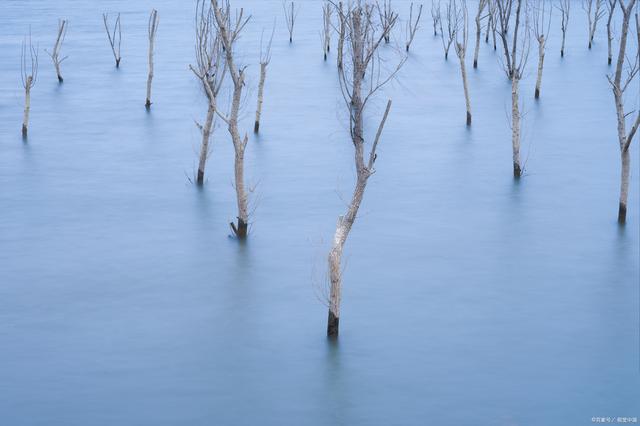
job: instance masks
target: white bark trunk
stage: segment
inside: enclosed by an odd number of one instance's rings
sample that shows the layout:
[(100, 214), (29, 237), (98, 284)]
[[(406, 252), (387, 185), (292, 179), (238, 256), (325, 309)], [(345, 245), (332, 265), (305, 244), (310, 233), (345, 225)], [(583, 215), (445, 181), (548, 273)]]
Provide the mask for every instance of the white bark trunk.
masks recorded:
[[(476, 22), (476, 41), (474, 53), (474, 58), (473, 67), (477, 69), (480, 44), (481, 36), (481, 24), (480, 15), (478, 15), (475, 20)], [(488, 33), (487, 36), (488, 38)]]
[(146, 107), (151, 107), (151, 93), (152, 81), (154, 74), (154, 63), (153, 58), (154, 44), (154, 40), (152, 37), (149, 44), (148, 63), (149, 69), (146, 90), (146, 104), (145, 102)]
[(519, 99), (519, 75), (514, 75), (512, 79), (512, 140), (513, 162), (513, 167), (514, 177), (518, 178), (521, 176), (522, 172), (520, 161), (520, 122)]
[(539, 45), (539, 51), (538, 49), (539, 56), (537, 72), (537, 77), (535, 91), (535, 99), (538, 99), (540, 95), (541, 84), (542, 80), (543, 69), (545, 53), (545, 49), (546, 39), (542, 35), (538, 41)]
[(204, 182), (204, 177), (206, 162), (209, 152), (209, 146), (210, 136), (214, 118), (215, 110), (215, 106), (211, 104), (209, 106), (205, 123), (202, 129), (202, 139), (201, 150), (199, 159), (199, 163), (197, 175), (197, 184), (201, 186)]
[(256, 112), (254, 128), (254, 132), (258, 134), (260, 123), (262, 106), (263, 102), (263, 97), (264, 87), (266, 76), (266, 71), (267, 63), (261, 63), (260, 74), (260, 78), (258, 90), (258, 95)]
[(466, 123), (469, 127), (472, 122), (471, 104), (467, 78), (466, 68), (465, 61), (465, 55), (463, 51), (459, 56), (461, 72), (463, 84), (465, 98), (466, 108)]
[(620, 192), (619, 207), (618, 222), (622, 224), (626, 222), (627, 203), (628, 197), (630, 174), (630, 160), (629, 149), (621, 151), (621, 181)]
[(29, 118), (30, 108), (30, 92), (33, 79), (32, 76), (28, 76), (26, 81), (25, 88), (25, 103), (23, 119), (22, 131), (22, 135), (25, 136), (27, 135)]

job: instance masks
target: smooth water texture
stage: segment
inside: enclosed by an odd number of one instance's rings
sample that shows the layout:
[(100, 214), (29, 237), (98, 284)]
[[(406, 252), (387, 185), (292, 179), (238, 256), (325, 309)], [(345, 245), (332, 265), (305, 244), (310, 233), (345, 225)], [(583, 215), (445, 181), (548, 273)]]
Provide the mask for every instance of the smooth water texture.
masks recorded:
[[(326, 281), (326, 256), (338, 215), (343, 214), (354, 183), (353, 152), (335, 67), (335, 42), (327, 63), (321, 59), (321, 2), (304, 1), (290, 45), (279, 1), (234, 1), (254, 16), (239, 43), (239, 60), (250, 67), (241, 127), (251, 135), (246, 155), (247, 180), (254, 188), (250, 238), (244, 245), (227, 235), (236, 210), (233, 184), (233, 149), (225, 128), (218, 123), (204, 188), (192, 185), (200, 139), (194, 120), (204, 121), (207, 103), (187, 65), (194, 62), (194, 4), (190, 1), (146, 1), (0, 0), (0, 349), (0, 423), (6, 425), (588, 425), (594, 416), (640, 416), (638, 140), (633, 142), (628, 224), (623, 230), (616, 225), (620, 164), (613, 99), (607, 80), (605, 25), (600, 26), (593, 49), (587, 50), (586, 16), (577, 3), (572, 9), (565, 59), (559, 56), (560, 29), (556, 10), (546, 57), (541, 100), (533, 101), (537, 46), (532, 48), (521, 96), (526, 108), (522, 143), (527, 175), (517, 184), (512, 179), (509, 121), (511, 87), (492, 48), (482, 42), (479, 69), (472, 69), (472, 52), (467, 55), (474, 122), (467, 130), (459, 65), (454, 51), (445, 62), (440, 39), (433, 37), (427, 3), (422, 25), (398, 79), (377, 95), (367, 114), (367, 136), (372, 137), (388, 97), (394, 99), (360, 215), (346, 244), (341, 333), (337, 344), (325, 339), (327, 307), (320, 301)], [(29, 140), (20, 138), (23, 98), (20, 80), (20, 44), (29, 27), (40, 48), (40, 74), (33, 93)], [(260, 32), (268, 33), (275, 18), (278, 22), (267, 76), (261, 135), (252, 135), (258, 68)], [(152, 110), (145, 111), (147, 19), (152, 6), (160, 11)], [(116, 70), (102, 25), (101, 12), (122, 12), (123, 60)], [(69, 19), (62, 86), (44, 49), (53, 46), (58, 17)], [(639, 103), (636, 87), (627, 95), (630, 108)], [(409, 2), (393, 1), (405, 18)], [(393, 36), (403, 44), (404, 23)]]

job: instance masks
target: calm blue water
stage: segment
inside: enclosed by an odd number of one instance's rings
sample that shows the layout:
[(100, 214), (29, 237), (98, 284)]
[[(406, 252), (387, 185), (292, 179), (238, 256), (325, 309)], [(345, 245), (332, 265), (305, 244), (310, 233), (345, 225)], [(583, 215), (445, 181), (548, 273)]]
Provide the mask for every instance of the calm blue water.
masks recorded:
[[(526, 114), (523, 147), (527, 175), (516, 185), (512, 180), (509, 120), (510, 88), (493, 50), (483, 43), (478, 71), (468, 66), (475, 124), (467, 130), (457, 57), (444, 62), (440, 40), (433, 37), (428, 10), (401, 75), (371, 106), (368, 132), (373, 133), (388, 96), (394, 101), (359, 218), (347, 242), (340, 340), (334, 345), (325, 339), (326, 309), (317, 296), (325, 281), (325, 258), (337, 219), (350, 195), (355, 174), (333, 51), (327, 63), (322, 62), (320, 2), (304, 1), (290, 46), (279, 1), (235, 1), (254, 16), (240, 43), (241, 62), (250, 65), (242, 128), (252, 131), (260, 32), (279, 19), (267, 78), (261, 136), (250, 138), (246, 160), (247, 180), (255, 186), (251, 236), (246, 245), (229, 238), (228, 222), (235, 217), (231, 144), (223, 127), (216, 130), (204, 189), (192, 185), (200, 136), (192, 121), (204, 119), (207, 104), (187, 66), (193, 59), (193, 2), (147, 1), (0, 0), (0, 367), (0, 425), (589, 425), (593, 416), (640, 416), (639, 296), (640, 218), (637, 140), (632, 148), (632, 177), (627, 228), (616, 226), (619, 165), (613, 102), (606, 78), (606, 36), (602, 27), (588, 52), (585, 15), (577, 4), (573, 7), (564, 61), (559, 58), (559, 24), (553, 23), (540, 102), (534, 102), (535, 50), (522, 88)], [(23, 96), (19, 75), (20, 43), (29, 26), (40, 45), (40, 76), (33, 91), (30, 135), (25, 143), (20, 136)], [(145, 111), (147, 17), (153, 6), (160, 14), (152, 111)], [(122, 12), (123, 60), (116, 71), (100, 18), (103, 11)], [(59, 86), (44, 47), (51, 48), (59, 16), (70, 20), (65, 46), (64, 84)], [(640, 103), (630, 88), (629, 108)], [(393, 2), (406, 16), (408, 2)]]

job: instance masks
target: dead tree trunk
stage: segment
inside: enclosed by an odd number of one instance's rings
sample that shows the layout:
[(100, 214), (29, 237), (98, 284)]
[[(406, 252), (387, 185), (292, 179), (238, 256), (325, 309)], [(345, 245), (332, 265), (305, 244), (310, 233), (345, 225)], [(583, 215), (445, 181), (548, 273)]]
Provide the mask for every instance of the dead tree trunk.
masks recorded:
[(215, 29), (213, 11), (207, 0), (198, 0), (196, 8), (195, 26), (196, 32), (195, 50), (196, 54), (196, 65), (190, 65), (189, 67), (202, 85), (208, 103), (207, 114), (204, 125), (196, 124), (202, 133), (202, 138), (196, 180), (197, 185), (204, 185), (206, 162), (210, 153), (210, 139), (215, 121), (215, 116), (217, 109), (217, 97), (226, 75), (225, 57), (222, 51), (222, 45)]
[[(521, 116), (519, 106), (519, 83), (526, 65), (529, 49), (529, 31), (527, 27), (521, 28), (521, 16), (523, 12), (523, 4), (524, 0), (497, 0), (499, 26), (500, 24), (499, 33), (504, 49), (504, 59), (503, 64), (505, 72), (512, 82), (512, 121), (511, 125), (512, 131), (513, 173), (515, 179), (519, 179), (522, 175), (523, 170), (520, 159)], [(515, 2), (516, 7), (514, 30), (510, 32), (508, 28), (511, 17), (511, 9)], [(521, 40), (517, 38), (522, 35)]]
[(397, 17), (397, 13), (392, 10), (391, 0), (382, 0), (382, 7), (379, 2), (380, 1), (376, 1), (376, 7), (378, 12), (380, 25), (387, 30), (383, 37), (386, 44), (390, 42), (390, 35), (391, 28), (388, 24), (392, 21)]
[(266, 48), (266, 51), (263, 51), (262, 46), (262, 39), (261, 37), (260, 70), (260, 79), (258, 89), (258, 95), (257, 104), (254, 127), (254, 134), (259, 132), (260, 123), (263, 101), (264, 87), (265, 83), (267, 66), (270, 62), (271, 58), (271, 49), (273, 38), (275, 31), (275, 24), (274, 24), (270, 39)]
[[(467, 79), (466, 67), (465, 63), (466, 57), (466, 53), (468, 42), (468, 13), (466, 3), (467, 2), (463, 0), (460, 7), (461, 11), (455, 10), (456, 16), (461, 12), (463, 16), (462, 25), (462, 39), (457, 38), (460, 32), (460, 28), (455, 28), (456, 37), (455, 46), (456, 52), (460, 62), (461, 73), (464, 91), (466, 107), (466, 122), (467, 126), (471, 126), (472, 120), (471, 105)], [(458, 5), (454, 3), (454, 7), (457, 9)]]
[(323, 13), (323, 29), (322, 38), (323, 52), (324, 60), (327, 61), (327, 56), (330, 51), (330, 45), (332, 25), (332, 18), (333, 7), (329, 2), (325, 2), (322, 7)]
[[(624, 93), (636, 78), (640, 69), (640, 24), (636, 11), (635, 20), (635, 30), (638, 42), (633, 62), (629, 60), (626, 76), (622, 77), (627, 56), (627, 41), (631, 17), (637, 0), (619, 0), (619, 4), (623, 14), (623, 19), (621, 29), (620, 43), (617, 58), (614, 76), (607, 76), (612, 87), (617, 117), (617, 129), (619, 145), (621, 156), (621, 177), (618, 219), (619, 224), (624, 224), (626, 219), (630, 172), (630, 158), (629, 149), (640, 124), (640, 112), (635, 111), (625, 112), (624, 101)], [(628, 116), (635, 117), (631, 123), (631, 128), (627, 132), (627, 121)]]
[[(533, 10), (533, 22), (534, 34), (538, 44), (538, 60), (537, 77), (535, 91), (535, 99), (539, 99), (541, 87), (544, 62), (546, 42), (547, 41), (550, 30), (552, 7), (551, 5), (547, 6), (547, 0), (540, 0)], [(548, 17), (547, 14), (547, 8), (548, 10)]]
[(562, 34), (561, 51), (561, 57), (564, 57), (565, 49), (565, 43), (569, 20), (571, 0), (560, 0), (558, 8), (561, 13), (561, 30)]
[(445, 60), (448, 60), (449, 49), (456, 39), (456, 30), (460, 27), (462, 18), (461, 13), (457, 13), (461, 10), (457, 6), (457, 0), (448, 0), (446, 7), (446, 13), (445, 17), (447, 22), (446, 34), (442, 27), (442, 18), (440, 21), (443, 47), (445, 56)]
[(293, 34), (295, 22), (299, 11), (299, 6), (297, 9), (293, 1), (290, 3), (290, 7), (288, 8), (284, 0), (282, 4), (285, 16), (285, 20), (287, 27), (289, 35), (289, 42), (292, 43), (293, 38)]
[(25, 90), (25, 102), (22, 129), (22, 134), (23, 138), (27, 138), (31, 100), (31, 90), (36, 82), (38, 70), (38, 48), (33, 46), (31, 39), (31, 32), (29, 36), (23, 40), (21, 54), (21, 78), (23, 87)]
[[(403, 59), (391, 76), (384, 80), (379, 80), (380, 73), (371, 71), (365, 73), (367, 68), (374, 67), (374, 63), (378, 61), (377, 50), (380, 44), (396, 22), (395, 18), (380, 27), (373, 25), (372, 7), (364, 1), (356, 0), (349, 4), (344, 16), (349, 46), (348, 59), (350, 63), (350, 74), (343, 69), (339, 74), (339, 78), (346, 105), (350, 113), (350, 133), (355, 152), (356, 182), (353, 194), (346, 213), (338, 219), (331, 249), (328, 258), (328, 264), (330, 283), (329, 305), (327, 329), (327, 335), (334, 338), (338, 336), (339, 328), (341, 293), (342, 284), (341, 261), (345, 242), (354, 223), (363, 198), (368, 178), (373, 174), (377, 146), (392, 103), (389, 100), (384, 114), (369, 152), (368, 162), (365, 162), (364, 110), (369, 98), (395, 74), (404, 61)], [(375, 80), (365, 82), (365, 74)]]
[(63, 83), (63, 78), (61, 73), (60, 66), (61, 64), (67, 57), (60, 58), (60, 53), (64, 40), (66, 36), (67, 25), (67, 21), (63, 19), (58, 21), (58, 30), (56, 40), (53, 48), (51, 52), (47, 52), (51, 58), (54, 65), (59, 83)]
[(344, 11), (342, 2), (339, 2), (337, 6), (338, 25), (337, 29), (338, 35), (337, 60), (337, 67), (340, 71), (343, 66), (344, 47), (345, 35), (346, 30), (344, 22)]
[(612, 65), (612, 40), (613, 42), (612, 20), (614, 15), (616, 3), (617, 0), (607, 0), (606, 7), (607, 5), (608, 12), (607, 27), (606, 25), (607, 31), (608, 53), (608, 65)]
[(158, 19), (157, 10), (153, 9), (151, 12), (148, 25), (149, 50), (148, 53), (148, 64), (149, 68), (148, 75), (146, 91), (146, 100), (145, 104), (146, 108), (150, 108), (151, 104), (151, 91), (152, 81), (154, 74), (154, 64), (153, 59), (155, 38), (157, 30), (158, 24)]
[[(482, 20), (489, 16), (489, 20), (491, 15), (483, 15), (483, 12), (488, 3), (488, 0), (479, 0), (477, 13), (475, 18), (476, 28), (476, 41), (474, 53), (474, 58), (473, 67), (477, 68), (478, 64), (478, 60), (480, 44), (482, 27)], [(487, 32), (487, 41), (488, 39), (488, 30)]]
[(591, 49), (597, 27), (597, 22), (601, 19), (605, 12), (602, 8), (603, 0), (583, 0), (582, 5), (583, 8), (587, 14), (588, 20), (588, 48)]
[(432, 0), (431, 5), (431, 12), (433, 28), (434, 36), (437, 36), (437, 30), (439, 26), (442, 27), (440, 20), (441, 20), (441, 9), (440, 0), (438, 0), (436, 5), (435, 0)]
[(222, 8), (218, 6), (218, 0), (211, 0), (214, 11), (216, 29), (225, 53), (226, 65), (233, 84), (233, 96), (230, 111), (227, 115), (218, 114), (227, 125), (234, 147), (234, 165), (235, 185), (238, 211), (237, 220), (237, 225), (231, 221), (230, 225), (237, 238), (242, 239), (246, 238), (248, 233), (248, 196), (244, 180), (244, 154), (248, 140), (248, 136), (241, 137), (238, 125), (238, 119), (245, 77), (244, 68), (240, 68), (236, 65), (236, 61), (234, 49), (238, 36), (249, 20), (250, 16), (245, 18), (242, 7), (237, 13), (232, 22), (229, 1), (225, 0)]
[(121, 31), (120, 14), (118, 13), (117, 17), (114, 24), (113, 31), (114, 32), (110, 32), (108, 22), (108, 14), (103, 13), (103, 21), (113, 55), (115, 60), (116, 68), (118, 68), (121, 60)]
[(417, 31), (419, 23), (421, 16), (423, 6), (421, 3), (418, 8), (418, 13), (414, 22), (413, 17), (413, 1), (410, 6), (410, 10), (409, 19), (406, 25), (407, 40), (406, 43), (406, 51), (408, 52)]

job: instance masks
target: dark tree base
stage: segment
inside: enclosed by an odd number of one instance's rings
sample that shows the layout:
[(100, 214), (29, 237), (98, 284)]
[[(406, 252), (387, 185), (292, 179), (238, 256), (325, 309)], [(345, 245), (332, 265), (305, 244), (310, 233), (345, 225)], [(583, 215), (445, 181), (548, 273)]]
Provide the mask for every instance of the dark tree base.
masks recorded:
[(476, 69), (478, 64), (477, 65), (477, 60), (474, 60), (473, 67), (475, 69)]
[(119, 68), (120, 62), (121, 59), (117, 59), (116, 62), (116, 68)]
[(539, 99), (540, 95), (540, 91), (537, 87), (535, 90), (535, 99)]
[(564, 56), (564, 50), (561, 50), (561, 58), (565, 57)]
[(514, 163), (513, 166), (513, 171), (514, 177), (515, 179), (519, 179), (522, 175), (522, 171), (520, 165), (516, 163)]
[(260, 124), (259, 121), (255, 121), (254, 126), (254, 133), (258, 133), (259, 131)]
[(467, 126), (471, 126), (472, 120), (472, 116), (470, 112), (467, 112), (466, 118), (466, 122)]
[(339, 330), (339, 317), (336, 317), (330, 309), (328, 315), (327, 332), (327, 336), (330, 337), (335, 338), (338, 336)]
[(327, 54), (325, 51), (324, 56), (324, 61), (328, 60), (327, 59)]
[(204, 182), (204, 170), (200, 170), (200, 168), (197, 173), (197, 177), (196, 181), (197, 185), (202, 186)]
[(63, 83), (64, 80), (62, 76), (59, 75), (57, 76), (59, 83)]
[(26, 126), (23, 123), (22, 128), (22, 134), (23, 138), (26, 138), (27, 134), (28, 131)]
[(409, 50), (409, 45), (406, 45), (406, 52), (410, 51)]
[(248, 233), (248, 224), (241, 219), (237, 217), (238, 221), (237, 227), (232, 221), (230, 225), (233, 231), (237, 238), (242, 239), (246, 238)]
[(608, 65), (611, 65), (612, 63), (612, 59), (610, 56), (608, 59)]
[(620, 224), (624, 224), (626, 223), (626, 219), (627, 207), (625, 204), (621, 203), (619, 204), (618, 223)]
[(152, 103), (151, 102), (148, 98), (145, 103), (145, 107), (148, 109), (150, 108)]

